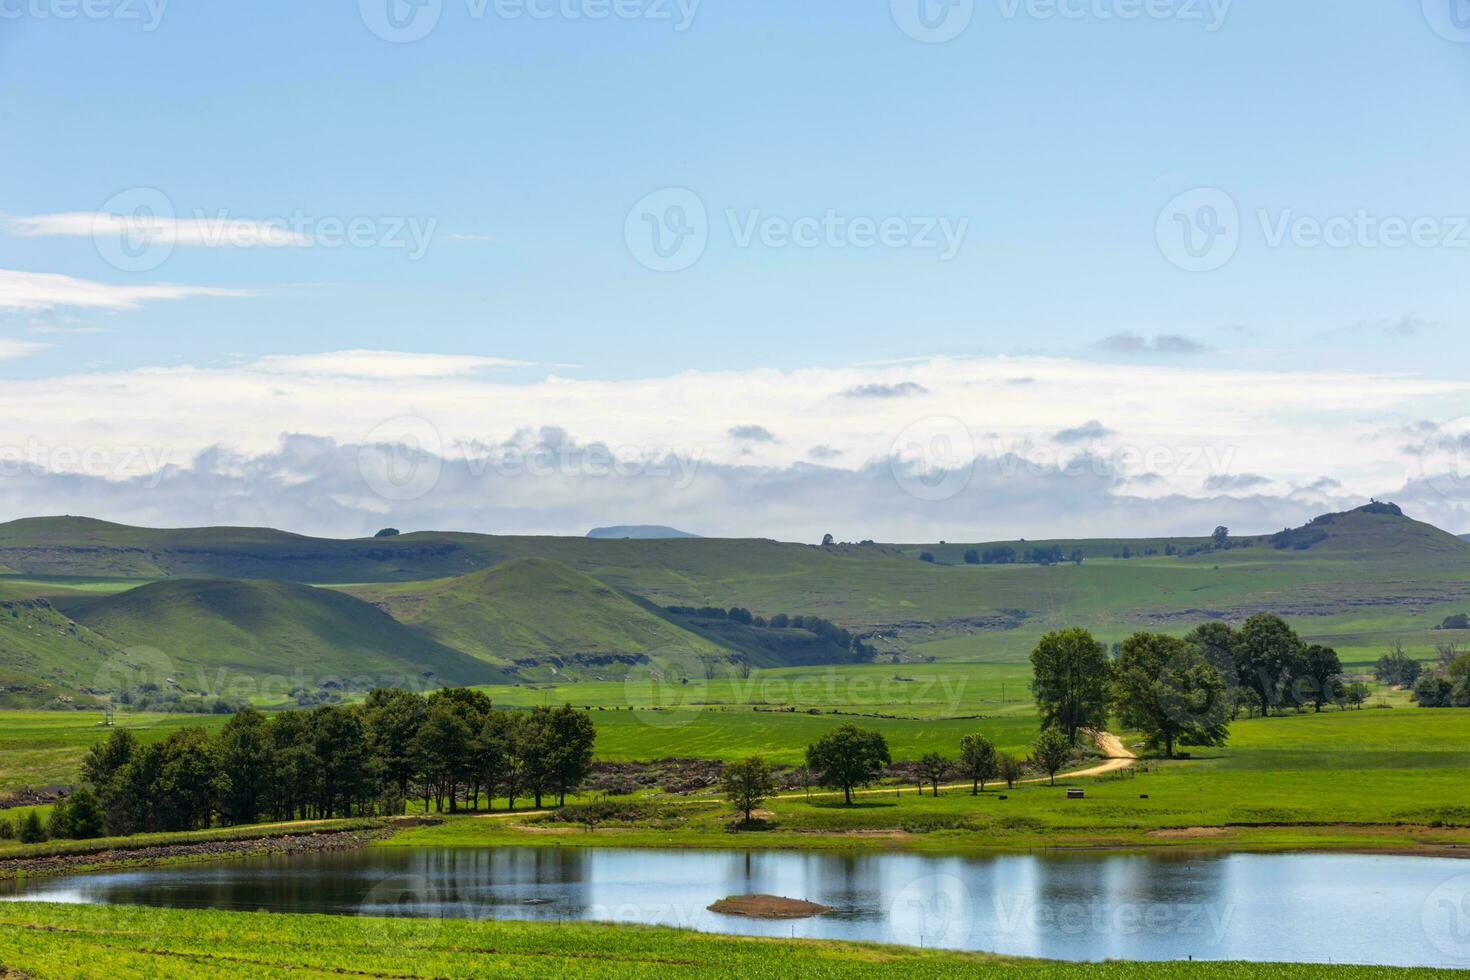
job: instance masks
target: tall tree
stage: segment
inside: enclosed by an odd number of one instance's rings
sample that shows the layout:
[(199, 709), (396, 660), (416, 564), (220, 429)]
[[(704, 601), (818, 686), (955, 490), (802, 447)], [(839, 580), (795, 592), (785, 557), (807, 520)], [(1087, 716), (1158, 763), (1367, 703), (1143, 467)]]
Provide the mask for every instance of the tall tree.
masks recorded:
[(962, 736), (960, 747), (960, 766), (965, 775), (972, 779), (972, 795), (976, 795), (983, 790), (986, 782), (998, 774), (999, 763), (996, 748), (992, 742), (982, 734), (975, 733)]
[(368, 694), (364, 704), (364, 719), (368, 738), (379, 768), (380, 778), (397, 789), (399, 796), (407, 799), (414, 774), (413, 740), (427, 713), (427, 706), (424, 698), (417, 694), (399, 689), (375, 689)]
[(1302, 661), (1304, 647), (1299, 637), (1278, 615), (1262, 613), (1249, 617), (1237, 632), (1234, 644), (1234, 658), (1241, 684), (1254, 693), (1264, 715), (1269, 714), (1271, 707), (1281, 705), (1281, 686)]
[(549, 744), (548, 770), (550, 787), (557, 793), (558, 805), (564, 805), (567, 793), (576, 791), (586, 779), (591, 770), (596, 732), (590, 716), (567, 705), (550, 712), (547, 719), (547, 736)]
[(1107, 722), (1109, 669), (1106, 648), (1085, 629), (1071, 628), (1044, 635), (1030, 656), (1033, 667), (1032, 690), (1037, 702), (1043, 727), (1060, 729), (1070, 745), (1075, 746), (1080, 728), (1101, 728)]
[(737, 762), (726, 764), (722, 774), (723, 791), (727, 800), (743, 813), (745, 826), (751, 824), (754, 810), (776, 790), (770, 768), (761, 757), (757, 756)]
[(457, 811), (458, 780), (465, 767), (464, 760), (468, 754), (472, 736), (468, 723), (451, 702), (441, 700), (430, 704), (424, 721), (413, 741), (411, 751), (416, 769), (425, 789), (426, 809), (429, 795), (433, 797), (436, 811), (443, 812), (447, 801), (449, 812)]
[(224, 821), (231, 824), (248, 824), (257, 822), (272, 777), (272, 748), (265, 717), (252, 707), (244, 707), (237, 712), (219, 733), (217, 748), (220, 771), (220, 813)]
[(1055, 782), (1055, 776), (1070, 758), (1072, 747), (1063, 732), (1056, 728), (1046, 728), (1033, 745), (1032, 761), (1047, 774), (1052, 786)]
[(816, 776), (819, 784), (829, 789), (842, 789), (846, 805), (851, 805), (853, 788), (870, 784), (891, 761), (888, 745), (881, 733), (847, 724), (831, 731), (807, 748), (806, 763)]
[(1324, 704), (1335, 701), (1342, 687), (1343, 667), (1335, 650), (1319, 644), (1307, 646), (1303, 656), (1304, 673), (1297, 700), (1312, 702), (1316, 713), (1320, 713)]
[(1114, 673), (1114, 708), (1122, 725), (1143, 732), (1150, 746), (1163, 747), (1167, 756), (1172, 757), (1177, 743), (1209, 746), (1224, 744), (1234, 709), (1220, 673), (1195, 646), (1180, 639), (1156, 633), (1140, 632), (1123, 641)]
[(922, 756), (918, 763), (921, 792), (923, 783), (928, 782), (932, 788), (932, 793), (936, 798), (939, 794), (939, 785), (951, 768), (949, 760), (938, 753), (931, 752)]

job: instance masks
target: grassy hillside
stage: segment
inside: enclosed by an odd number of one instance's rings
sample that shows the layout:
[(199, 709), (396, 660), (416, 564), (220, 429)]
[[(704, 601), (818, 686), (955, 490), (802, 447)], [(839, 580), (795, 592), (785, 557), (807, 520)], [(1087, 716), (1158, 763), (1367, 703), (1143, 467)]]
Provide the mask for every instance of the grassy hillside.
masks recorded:
[(65, 609), (88, 627), (122, 646), (155, 648), (177, 668), (175, 679), (181, 688), (199, 693), (252, 695), (268, 676), (293, 680), (291, 685), (274, 693), (283, 696), (298, 677), (310, 689), (323, 677), (399, 679), (405, 686), (422, 685), (430, 674), (440, 683), (485, 683), (503, 679), (501, 672), (408, 628), (370, 604), (338, 592), (286, 583), (216, 579), (153, 583), (116, 595), (64, 600)]
[[(999, 543), (805, 546), (756, 539), (608, 540), (424, 532), (383, 539), (325, 540), (252, 529), (148, 530), (72, 518), (42, 519), (0, 525), (0, 566), (25, 576), (87, 575), (91, 589), (113, 585), (96, 578), (105, 575), (176, 576), (181, 574), (349, 583), (345, 588), (426, 627), (431, 616), (412, 614), (408, 597), (429, 580), (451, 580), (520, 558), (559, 562), (649, 606), (743, 606), (762, 616), (785, 612), (822, 616), (860, 635), (879, 650), (879, 659), (1010, 662), (1021, 660), (1044, 631), (1084, 623), (1111, 643), (1140, 628), (1180, 630), (1207, 618), (1239, 620), (1257, 611), (1280, 612), (1309, 637), (1330, 637), (1351, 656), (1369, 658), (1400, 638), (1426, 657), (1432, 651), (1432, 629), (1447, 615), (1470, 609), (1470, 543), (1381, 506), (1321, 518), (1287, 535), (1232, 536), (1230, 548), (1203, 550), (1207, 538), (1011, 542), (1018, 548), (1055, 545), (1089, 555), (1082, 565), (966, 565), (962, 553)], [(499, 614), (473, 611), (463, 584), (432, 587), (446, 621), (434, 627), (458, 647), (501, 664), (524, 656), (541, 660), (553, 640), (570, 642), (569, 654), (637, 650), (654, 627), (624, 604), (625, 625), (590, 616), (587, 633), (536, 633), (501, 625), (481, 637), (479, 621)], [(539, 624), (534, 591), (521, 593), (511, 624)], [(691, 624), (678, 624), (717, 647), (742, 643)], [(934, 553), (935, 564), (916, 560), (921, 551)], [(417, 580), (401, 591), (389, 586)]]
[(118, 649), (117, 645), (57, 611), (48, 600), (0, 600), (0, 707), (62, 707), (92, 703), (95, 699), (83, 693), (93, 682), (104, 663)]
[(349, 591), (440, 643), (487, 663), (508, 668), (518, 678), (533, 680), (567, 676), (594, 679), (620, 676), (641, 659), (667, 651), (724, 660), (732, 651), (661, 616), (591, 576), (556, 561), (522, 557), (486, 570), (454, 578), (385, 586), (358, 586)]

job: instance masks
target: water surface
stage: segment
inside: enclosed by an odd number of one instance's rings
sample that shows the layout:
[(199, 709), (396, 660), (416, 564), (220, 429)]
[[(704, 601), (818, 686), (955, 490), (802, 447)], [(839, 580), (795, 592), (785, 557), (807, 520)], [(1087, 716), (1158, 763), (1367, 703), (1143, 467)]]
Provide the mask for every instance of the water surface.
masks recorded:
[[(397, 916), (638, 922), (731, 933), (879, 941), (1066, 959), (1234, 959), (1470, 967), (1470, 865), (1452, 859), (1315, 854), (1197, 856), (1103, 855), (965, 857), (894, 853), (547, 848), (399, 848), (387, 847), (43, 879), (0, 885), (0, 898), (31, 900)], [(828, 915), (792, 922), (763, 922), (714, 914), (705, 907), (722, 897), (763, 892), (832, 906)]]

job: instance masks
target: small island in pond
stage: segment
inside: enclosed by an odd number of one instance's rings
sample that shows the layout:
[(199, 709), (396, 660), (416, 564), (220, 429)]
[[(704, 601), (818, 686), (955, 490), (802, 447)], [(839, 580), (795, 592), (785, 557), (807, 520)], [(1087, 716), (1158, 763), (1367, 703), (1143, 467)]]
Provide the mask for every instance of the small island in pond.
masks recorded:
[(767, 895), (744, 895), (727, 897), (708, 906), (709, 910), (721, 914), (763, 919), (791, 919), (812, 917), (831, 911), (829, 907), (811, 902)]

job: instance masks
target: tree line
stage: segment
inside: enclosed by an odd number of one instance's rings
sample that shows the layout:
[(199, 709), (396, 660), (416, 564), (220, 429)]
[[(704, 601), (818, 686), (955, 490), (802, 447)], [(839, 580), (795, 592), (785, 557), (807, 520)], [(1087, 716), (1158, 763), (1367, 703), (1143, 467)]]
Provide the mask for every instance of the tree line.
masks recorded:
[(1364, 684), (1344, 682), (1341, 660), (1332, 648), (1304, 642), (1285, 621), (1271, 613), (1249, 617), (1238, 629), (1222, 622), (1203, 623), (1181, 638), (1147, 631), (1136, 633), (1117, 646), (1113, 655), (1085, 629), (1074, 628), (1046, 634), (1032, 652), (1033, 689), (1044, 727), (1056, 727), (1069, 744), (1076, 745), (1080, 730), (1104, 728), (1110, 716), (1145, 734), (1149, 745), (1173, 756), (1176, 745), (1222, 745), (1228, 737), (1229, 725), (1241, 710), (1263, 716), (1289, 709), (1321, 711), (1326, 704), (1361, 704), (1368, 694)]
[(859, 659), (871, 659), (876, 652), (876, 648), (866, 643), (846, 629), (818, 616), (777, 613), (769, 617), (753, 614), (749, 609), (742, 607), (725, 608), (709, 606), (702, 607), (670, 606), (667, 611), (682, 616), (707, 619), (721, 619), (756, 628), (797, 629), (812, 633), (842, 649), (850, 650)]
[(131, 731), (119, 729), (89, 751), (82, 766), (82, 787), (52, 807), (50, 836), (78, 838), (160, 831), (183, 831), (269, 821), (402, 814), (409, 799), (422, 799), (425, 811), (491, 808), (498, 796), (513, 810), (518, 799), (530, 799), (538, 809), (549, 797), (560, 805), (583, 784), (591, 768), (596, 730), (589, 715), (569, 706), (518, 711), (497, 710), (483, 693), (467, 689), (442, 689), (425, 696), (397, 689), (376, 689), (362, 703), (265, 713), (249, 707), (238, 710), (214, 736), (201, 727), (183, 728), (154, 743), (142, 745)]
[[(955, 759), (936, 752), (925, 753), (914, 766), (921, 795), (926, 784), (937, 797), (941, 782), (954, 777), (970, 781), (973, 796), (983, 792), (987, 783), (999, 780), (1011, 787), (1026, 774), (1028, 767), (1047, 774), (1052, 780), (1078, 753), (1055, 728), (1048, 728), (1038, 738), (1027, 761), (1000, 750), (981, 732), (962, 736)], [(893, 763), (886, 738), (879, 732), (845, 724), (825, 734), (806, 749), (805, 766), (799, 771), (802, 778), (825, 789), (842, 792), (845, 805), (852, 805), (854, 793), (877, 782)], [(722, 785), (725, 798), (743, 814), (745, 825), (752, 824), (754, 811), (777, 791), (774, 771), (762, 757), (755, 756), (723, 766)]]

